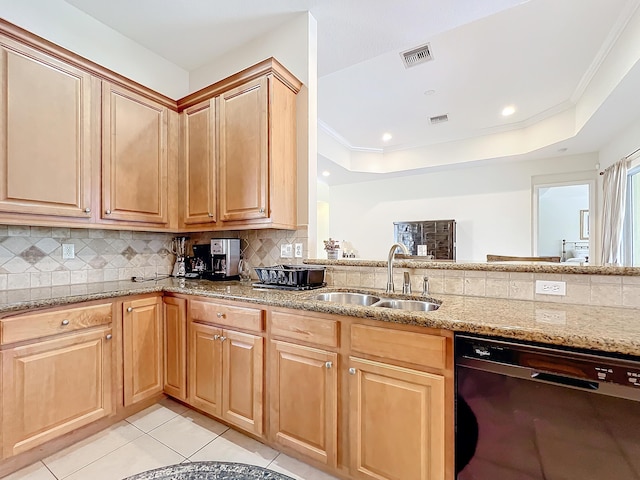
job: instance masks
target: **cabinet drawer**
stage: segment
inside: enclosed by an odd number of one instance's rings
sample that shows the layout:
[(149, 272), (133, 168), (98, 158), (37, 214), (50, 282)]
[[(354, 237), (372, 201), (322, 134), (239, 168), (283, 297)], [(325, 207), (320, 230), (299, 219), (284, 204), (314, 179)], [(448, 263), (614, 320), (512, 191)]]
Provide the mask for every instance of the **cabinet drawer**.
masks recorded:
[(50, 312), (44, 312), (7, 318), (0, 320), (0, 344), (4, 345), (8, 344), (77, 330), (112, 323), (112, 303), (105, 304), (72, 308)]
[(357, 352), (400, 361), (441, 369), (446, 368), (446, 352), (447, 338), (438, 336), (360, 325), (351, 325), (351, 350)]
[(190, 303), (190, 316), (191, 320), (209, 323), (219, 325), (260, 332), (264, 330), (263, 315), (263, 310), (252, 308), (223, 305), (211, 302), (192, 300)]
[(272, 336), (282, 337), (330, 347), (337, 347), (339, 342), (339, 322), (335, 320), (323, 319), (318, 319), (306, 316), (281, 312), (273, 312), (270, 321), (270, 330)]

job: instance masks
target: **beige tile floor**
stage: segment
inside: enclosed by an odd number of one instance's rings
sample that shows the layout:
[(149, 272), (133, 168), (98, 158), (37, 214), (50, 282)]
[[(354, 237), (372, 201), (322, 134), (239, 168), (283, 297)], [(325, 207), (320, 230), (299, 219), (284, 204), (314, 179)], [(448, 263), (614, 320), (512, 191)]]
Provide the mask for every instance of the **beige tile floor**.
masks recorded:
[(169, 399), (165, 400), (138, 413), (115, 425), (9, 476), (4, 480), (119, 480), (137, 473), (173, 464), (191, 461), (228, 461), (252, 464), (268, 468), (299, 480), (337, 480), (331, 476), (270, 448), (180, 404)]

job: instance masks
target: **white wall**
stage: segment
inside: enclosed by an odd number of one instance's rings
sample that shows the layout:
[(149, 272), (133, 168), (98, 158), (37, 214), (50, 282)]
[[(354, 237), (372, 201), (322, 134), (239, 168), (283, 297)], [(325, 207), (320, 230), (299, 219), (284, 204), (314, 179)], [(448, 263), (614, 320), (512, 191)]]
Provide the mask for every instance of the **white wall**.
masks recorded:
[(562, 240), (573, 241), (580, 241), (580, 210), (589, 210), (589, 185), (567, 185), (563, 186), (540, 188), (538, 199), (538, 249), (537, 254), (543, 256), (560, 256), (562, 252)]
[(480, 166), (470, 166), (420, 175), (400, 177), (385, 180), (330, 187), (330, 237), (349, 242), (361, 258), (384, 259), (393, 240), (393, 221), (453, 219), (457, 220), (457, 260), (484, 261), (487, 254), (531, 255), (532, 231), (532, 176), (592, 170), (598, 158), (595, 153), (538, 160), (515, 162), (504, 162)]
[(184, 70), (119, 33), (62, 0), (0, 0), (0, 17), (71, 51), (137, 82), (174, 99), (187, 95), (189, 87), (189, 73)]

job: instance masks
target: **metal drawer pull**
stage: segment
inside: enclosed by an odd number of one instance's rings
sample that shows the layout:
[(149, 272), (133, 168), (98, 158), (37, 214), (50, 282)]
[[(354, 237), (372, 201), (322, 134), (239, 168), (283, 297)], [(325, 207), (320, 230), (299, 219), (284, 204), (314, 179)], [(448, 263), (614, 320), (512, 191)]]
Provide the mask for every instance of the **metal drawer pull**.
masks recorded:
[(228, 337), (222, 336), (220, 337), (220, 341), (224, 342), (227, 338)]
[(349, 367), (348, 373), (351, 375), (355, 375), (356, 373), (356, 368), (351, 367), (350, 369)]
[(325, 365), (327, 369), (331, 369), (333, 365), (331, 361), (327, 361), (325, 364)]
[(68, 319), (65, 319), (61, 322), (62, 326), (66, 326), (70, 324), (68, 323), (70, 323)]
[(132, 307), (128, 307), (127, 310), (127, 312), (132, 312), (133, 310), (133, 308)]
[(226, 314), (224, 313), (218, 312), (217, 315), (218, 318), (226, 318)]
[(107, 334), (106, 336), (106, 340), (111, 340), (112, 338), (112, 334)]

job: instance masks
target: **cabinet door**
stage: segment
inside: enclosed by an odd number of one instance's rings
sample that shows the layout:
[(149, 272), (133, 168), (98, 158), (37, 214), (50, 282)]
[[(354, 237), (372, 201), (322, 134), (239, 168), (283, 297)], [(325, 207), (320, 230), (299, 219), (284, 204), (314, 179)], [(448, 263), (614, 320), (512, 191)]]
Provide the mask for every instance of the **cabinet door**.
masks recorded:
[(401, 480), (439, 480), (444, 478), (445, 435), (444, 426), (444, 377), (381, 363), (350, 357), (350, 403), (351, 473), (355, 478)]
[(182, 203), (182, 220), (185, 225), (211, 223), (215, 223), (217, 206), (216, 197), (216, 168), (215, 103), (215, 98), (186, 109), (183, 113), (183, 150), (184, 160), (182, 164)]
[(221, 338), (223, 346), (222, 409), (222, 418), (245, 430), (258, 435), (263, 434), (263, 338), (258, 336), (228, 330), (224, 330)]
[(288, 447), (329, 466), (335, 466), (337, 455), (337, 383), (338, 375), (337, 354), (313, 348), (272, 340), (271, 345), (270, 372), (270, 415), (271, 433), (275, 442)]
[(92, 129), (99, 128), (99, 102), (92, 106), (92, 100), (99, 99), (99, 81), (88, 74), (53, 58), (0, 36), (0, 211), (18, 213), (91, 218)]
[(183, 401), (187, 401), (186, 370), (186, 299), (170, 297), (164, 297), (164, 392)]
[(220, 179), (220, 201), (221, 219), (225, 221), (248, 220), (269, 217), (268, 206), (269, 190), (268, 186), (267, 99), (267, 78), (263, 77), (224, 93), (219, 98), (219, 118), (220, 144), (219, 157)]
[(163, 388), (163, 340), (162, 297), (155, 297), (150, 298), (123, 302), (123, 335), (124, 391), (124, 405), (128, 406), (162, 392)]
[(46, 442), (111, 414), (114, 410), (113, 384), (114, 380), (112, 364), (113, 347), (111, 337), (111, 328), (78, 333), (61, 338), (9, 349), (2, 352), (2, 363), (3, 451), (5, 456), (14, 455), (33, 448)]
[(104, 82), (102, 95), (103, 133), (102, 169), (103, 181), (102, 185), (103, 219), (164, 224), (168, 222), (167, 186), (167, 171), (168, 165), (167, 108), (126, 89)]
[(216, 416), (221, 417), (221, 409), (222, 343), (219, 339), (222, 335), (222, 330), (216, 327), (191, 322), (189, 326), (189, 376), (188, 403), (194, 407)]

